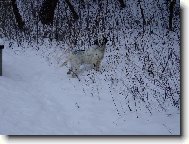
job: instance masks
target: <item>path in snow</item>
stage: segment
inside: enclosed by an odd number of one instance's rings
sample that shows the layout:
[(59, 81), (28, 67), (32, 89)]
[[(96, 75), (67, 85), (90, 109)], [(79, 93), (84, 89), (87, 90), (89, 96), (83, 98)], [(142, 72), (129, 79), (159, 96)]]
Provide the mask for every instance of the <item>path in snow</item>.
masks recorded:
[(1, 108), (1, 118), (0, 129), (3, 133), (14, 134), (93, 134), (103, 132), (108, 132), (113, 122), (109, 117), (114, 117), (112, 112), (113, 110), (113, 105), (105, 101), (99, 101), (99, 100), (83, 94), (82, 89), (78, 80), (74, 79), (69, 80), (69, 78), (66, 74), (66, 69), (50, 67), (49, 65), (38, 56), (27, 53), (16, 55), (7, 50), (4, 53), (3, 77), (1, 77), (0, 84), (1, 85), (0, 90), (1, 92), (0, 97), (4, 104)]

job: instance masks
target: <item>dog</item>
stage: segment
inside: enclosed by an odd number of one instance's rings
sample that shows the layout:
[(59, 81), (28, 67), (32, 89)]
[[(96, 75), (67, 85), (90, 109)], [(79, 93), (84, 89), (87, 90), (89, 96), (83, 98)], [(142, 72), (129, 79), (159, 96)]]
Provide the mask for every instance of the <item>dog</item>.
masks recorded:
[(106, 47), (106, 44), (108, 41), (106, 37), (102, 37), (101, 39), (98, 39), (94, 41), (94, 47), (90, 48), (86, 50), (79, 50), (73, 51), (69, 53), (68, 58), (62, 65), (63, 66), (67, 64), (69, 61), (70, 65), (70, 68), (67, 74), (71, 74), (73, 78), (74, 77), (78, 77), (78, 73), (80, 69), (80, 66), (84, 64), (88, 64), (92, 65), (95, 70), (98, 71), (99, 71), (100, 66), (102, 59), (103, 59)]

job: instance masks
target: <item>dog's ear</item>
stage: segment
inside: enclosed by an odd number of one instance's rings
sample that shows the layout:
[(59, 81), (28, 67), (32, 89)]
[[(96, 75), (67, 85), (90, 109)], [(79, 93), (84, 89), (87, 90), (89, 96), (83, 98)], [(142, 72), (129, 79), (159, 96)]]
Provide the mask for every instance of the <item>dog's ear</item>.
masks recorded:
[(98, 40), (97, 38), (94, 42), (95, 46), (96, 45), (100, 44), (98, 42)]

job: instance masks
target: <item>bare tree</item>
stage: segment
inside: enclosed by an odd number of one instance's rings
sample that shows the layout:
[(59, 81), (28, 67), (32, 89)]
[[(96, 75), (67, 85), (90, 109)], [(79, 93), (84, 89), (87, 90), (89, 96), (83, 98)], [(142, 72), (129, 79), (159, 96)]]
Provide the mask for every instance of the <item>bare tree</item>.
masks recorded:
[(23, 30), (24, 28), (25, 23), (22, 18), (22, 17), (19, 12), (19, 10), (17, 6), (16, 0), (11, 0), (11, 4), (12, 4), (13, 11), (16, 21), (17, 25), (20, 30)]
[(173, 26), (172, 22), (174, 15), (174, 9), (176, 2), (176, 0), (172, 0), (170, 1), (169, 10), (169, 30), (171, 30), (172, 32)]
[(74, 20), (80, 19), (79, 18), (79, 17), (75, 10), (73, 6), (69, 0), (65, 0), (69, 7), (71, 12), (72, 12), (72, 13)]
[(124, 0), (118, 0), (120, 4), (121, 8), (125, 8), (126, 6), (124, 2)]
[(39, 18), (43, 25), (44, 24), (49, 25), (53, 23), (54, 16), (54, 12), (57, 4), (58, 2), (58, 0), (44, 0), (44, 1), (40, 10), (39, 14)]
[(140, 8), (143, 21), (143, 34), (145, 30), (144, 28), (146, 24), (144, 13), (144, 11), (142, 7), (141, 8), (141, 4), (140, 3)]
[[(58, 2), (58, 0), (44, 0), (44, 1), (40, 10), (39, 15), (40, 20), (42, 23), (43, 24), (49, 25), (53, 24), (54, 14), (54, 12)], [(65, 0), (65, 1), (69, 7), (70, 10), (73, 15), (74, 20), (77, 20), (79, 17), (74, 8), (74, 7), (69, 0)]]

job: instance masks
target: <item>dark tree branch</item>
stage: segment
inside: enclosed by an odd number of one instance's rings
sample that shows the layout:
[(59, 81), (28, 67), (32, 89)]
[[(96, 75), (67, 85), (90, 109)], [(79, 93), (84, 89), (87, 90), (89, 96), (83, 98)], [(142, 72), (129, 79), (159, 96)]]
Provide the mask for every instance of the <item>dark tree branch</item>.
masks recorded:
[(11, 0), (12, 8), (13, 8), (13, 12), (15, 16), (16, 22), (19, 29), (22, 30), (24, 29), (25, 22), (23, 21), (22, 17), (19, 12), (19, 10), (17, 6), (16, 0)]
[(81, 2), (82, 8), (85, 8), (85, 4), (84, 0), (80, 0)]
[(125, 8), (126, 6), (124, 2), (124, 0), (118, 0), (120, 4), (121, 8)]
[(39, 17), (42, 23), (43, 24), (44, 24), (48, 25), (53, 24), (54, 14), (55, 9), (58, 2), (58, 0), (44, 0), (41, 8), (39, 13)]
[(144, 27), (146, 24), (144, 13), (144, 11), (142, 7), (141, 8), (141, 4), (140, 3), (140, 8), (143, 21), (143, 34), (145, 30), (144, 31)]
[(79, 17), (75, 10), (74, 9), (73, 5), (71, 4), (69, 0), (65, 0), (69, 7), (73, 15), (74, 20), (75, 20), (79, 19)]
[(170, 2), (169, 11), (170, 15), (169, 16), (169, 30), (173, 31), (172, 30), (172, 21), (174, 14), (173, 15), (174, 11), (174, 7), (176, 3), (176, 0), (171, 0)]

